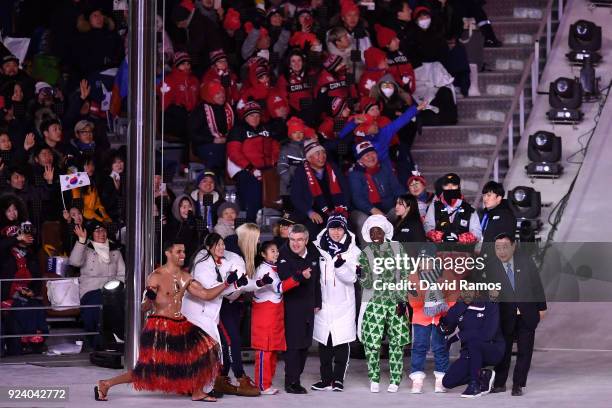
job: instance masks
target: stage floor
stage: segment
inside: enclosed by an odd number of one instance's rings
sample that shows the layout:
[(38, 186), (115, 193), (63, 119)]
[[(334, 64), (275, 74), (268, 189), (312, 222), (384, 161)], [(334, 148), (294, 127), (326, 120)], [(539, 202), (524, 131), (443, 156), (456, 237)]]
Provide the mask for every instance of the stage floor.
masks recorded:
[[(277, 395), (245, 399), (240, 397), (227, 396), (219, 400), (215, 405), (233, 407), (279, 407), (286, 408), (307, 406), (311, 408), (336, 407), (425, 407), (429, 408), (444, 407), (536, 407), (540, 408), (583, 407), (595, 408), (612, 406), (612, 351), (595, 351), (541, 350), (535, 352), (527, 387), (523, 397), (512, 397), (509, 392), (485, 396), (472, 400), (459, 398), (463, 388), (451, 390), (445, 394), (434, 394), (432, 368), (428, 367), (425, 390), (423, 395), (410, 395), (410, 379), (404, 379), (397, 394), (386, 393), (388, 382), (386, 360), (382, 363), (383, 375), (380, 394), (370, 394), (365, 361), (352, 359), (350, 363), (343, 393), (310, 391), (307, 395), (287, 395), (283, 390)], [(0, 403), (2, 407), (36, 406), (53, 407), (86, 407), (96, 403), (93, 398), (93, 386), (97, 379), (110, 377), (120, 372), (96, 367), (74, 358), (63, 359), (68, 362), (62, 367), (27, 364), (11, 365), (0, 365), (1, 386), (69, 386), (69, 401), (61, 404), (51, 403), (10, 404), (5, 400)], [(163, 407), (176, 403), (182, 406), (197, 406), (189, 398), (145, 392), (136, 392), (125, 384), (112, 389), (109, 395), (112, 407), (140, 408)], [(307, 387), (318, 379), (318, 358), (314, 355), (309, 357), (302, 382)], [(275, 385), (282, 390), (284, 367), (283, 362), (279, 362)], [(246, 364), (247, 374), (253, 375), (253, 364)], [(39, 358), (31, 361), (35, 364), (43, 359)]]

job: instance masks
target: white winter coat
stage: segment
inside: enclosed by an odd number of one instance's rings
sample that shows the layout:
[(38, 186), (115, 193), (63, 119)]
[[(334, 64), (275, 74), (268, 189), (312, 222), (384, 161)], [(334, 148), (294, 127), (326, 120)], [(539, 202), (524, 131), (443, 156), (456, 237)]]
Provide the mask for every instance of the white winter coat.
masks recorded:
[[(231, 285), (216, 298), (212, 300), (205, 301), (195, 297), (186, 292), (183, 299), (181, 312), (190, 322), (199, 327), (220, 343), (220, 335), (217, 328), (223, 296), (233, 301), (240, 296), (241, 290), (236, 288), (235, 284)], [(245, 272), (245, 265), (243, 259), (235, 253), (226, 250), (219, 271), (223, 282), (218, 282), (213, 258), (211, 257), (203, 261), (199, 262), (206, 254), (207, 250), (201, 250), (196, 256), (194, 260), (195, 266), (192, 271), (193, 278), (199, 282), (203, 287), (208, 289), (213, 288), (219, 285), (223, 285), (230, 271), (237, 270), (240, 278)]]
[(335, 269), (334, 264), (338, 256), (333, 257), (321, 248), (320, 242), (325, 230), (323, 230), (316, 239), (315, 245), (321, 254), (320, 260), (322, 304), (321, 310), (315, 314), (313, 337), (319, 343), (326, 344), (331, 332), (332, 342), (334, 346), (354, 341), (356, 337), (356, 323), (355, 316), (356, 308), (354, 284), (357, 278), (356, 269), (361, 251), (355, 243), (356, 238), (353, 233), (348, 232), (352, 240), (347, 251), (340, 254), (346, 262), (340, 267)]

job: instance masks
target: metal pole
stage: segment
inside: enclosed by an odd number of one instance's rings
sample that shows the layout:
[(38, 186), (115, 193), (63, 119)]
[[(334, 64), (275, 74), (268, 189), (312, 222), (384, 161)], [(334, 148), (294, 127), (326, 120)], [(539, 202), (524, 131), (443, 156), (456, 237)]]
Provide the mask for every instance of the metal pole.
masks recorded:
[(525, 130), (525, 94), (524, 89), (522, 89), (519, 98), (519, 136), (522, 137)]
[(508, 130), (508, 157), (509, 167), (513, 159), (513, 146), (514, 128), (513, 119), (509, 121)]
[(563, 10), (564, 6), (563, 4), (563, 0), (558, 0), (558, 19), (560, 24), (563, 17)]
[(156, 56), (155, 41), (155, 22), (156, 0), (131, 0), (129, 12), (130, 16), (129, 35), (129, 108), (128, 112), (129, 122), (128, 144), (127, 225), (127, 300), (125, 364), (127, 368), (134, 368), (138, 356), (141, 322), (140, 299), (142, 295), (144, 279), (153, 269), (153, 250), (154, 234), (152, 210), (153, 206), (153, 176), (155, 133), (155, 60)]

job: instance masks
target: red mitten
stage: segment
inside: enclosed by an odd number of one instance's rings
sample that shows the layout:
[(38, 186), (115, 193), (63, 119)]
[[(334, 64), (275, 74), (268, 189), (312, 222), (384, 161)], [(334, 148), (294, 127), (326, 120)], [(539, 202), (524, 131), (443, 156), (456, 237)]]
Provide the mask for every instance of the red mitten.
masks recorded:
[(442, 231), (434, 230), (430, 230), (425, 236), (433, 242), (438, 243), (442, 242), (442, 241), (444, 234)]
[(477, 242), (477, 239), (475, 235), (470, 232), (467, 232), (460, 234), (458, 238), (459, 242), (459, 243), (469, 245), (469, 244), (473, 244)]

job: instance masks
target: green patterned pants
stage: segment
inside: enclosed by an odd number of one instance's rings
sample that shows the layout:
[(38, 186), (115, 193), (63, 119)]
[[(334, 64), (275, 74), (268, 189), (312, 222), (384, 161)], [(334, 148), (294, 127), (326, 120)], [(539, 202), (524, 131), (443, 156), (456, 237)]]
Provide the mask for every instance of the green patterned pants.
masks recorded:
[(367, 305), (364, 313), (361, 330), (361, 338), (365, 348), (368, 370), (368, 376), (372, 382), (380, 382), (380, 353), (381, 345), (386, 328), (389, 342), (389, 355), (390, 383), (399, 385), (401, 381), (403, 372), (403, 356), (404, 346), (410, 343), (409, 324), (407, 316), (398, 316), (396, 313), (396, 303), (389, 300), (371, 300)]

